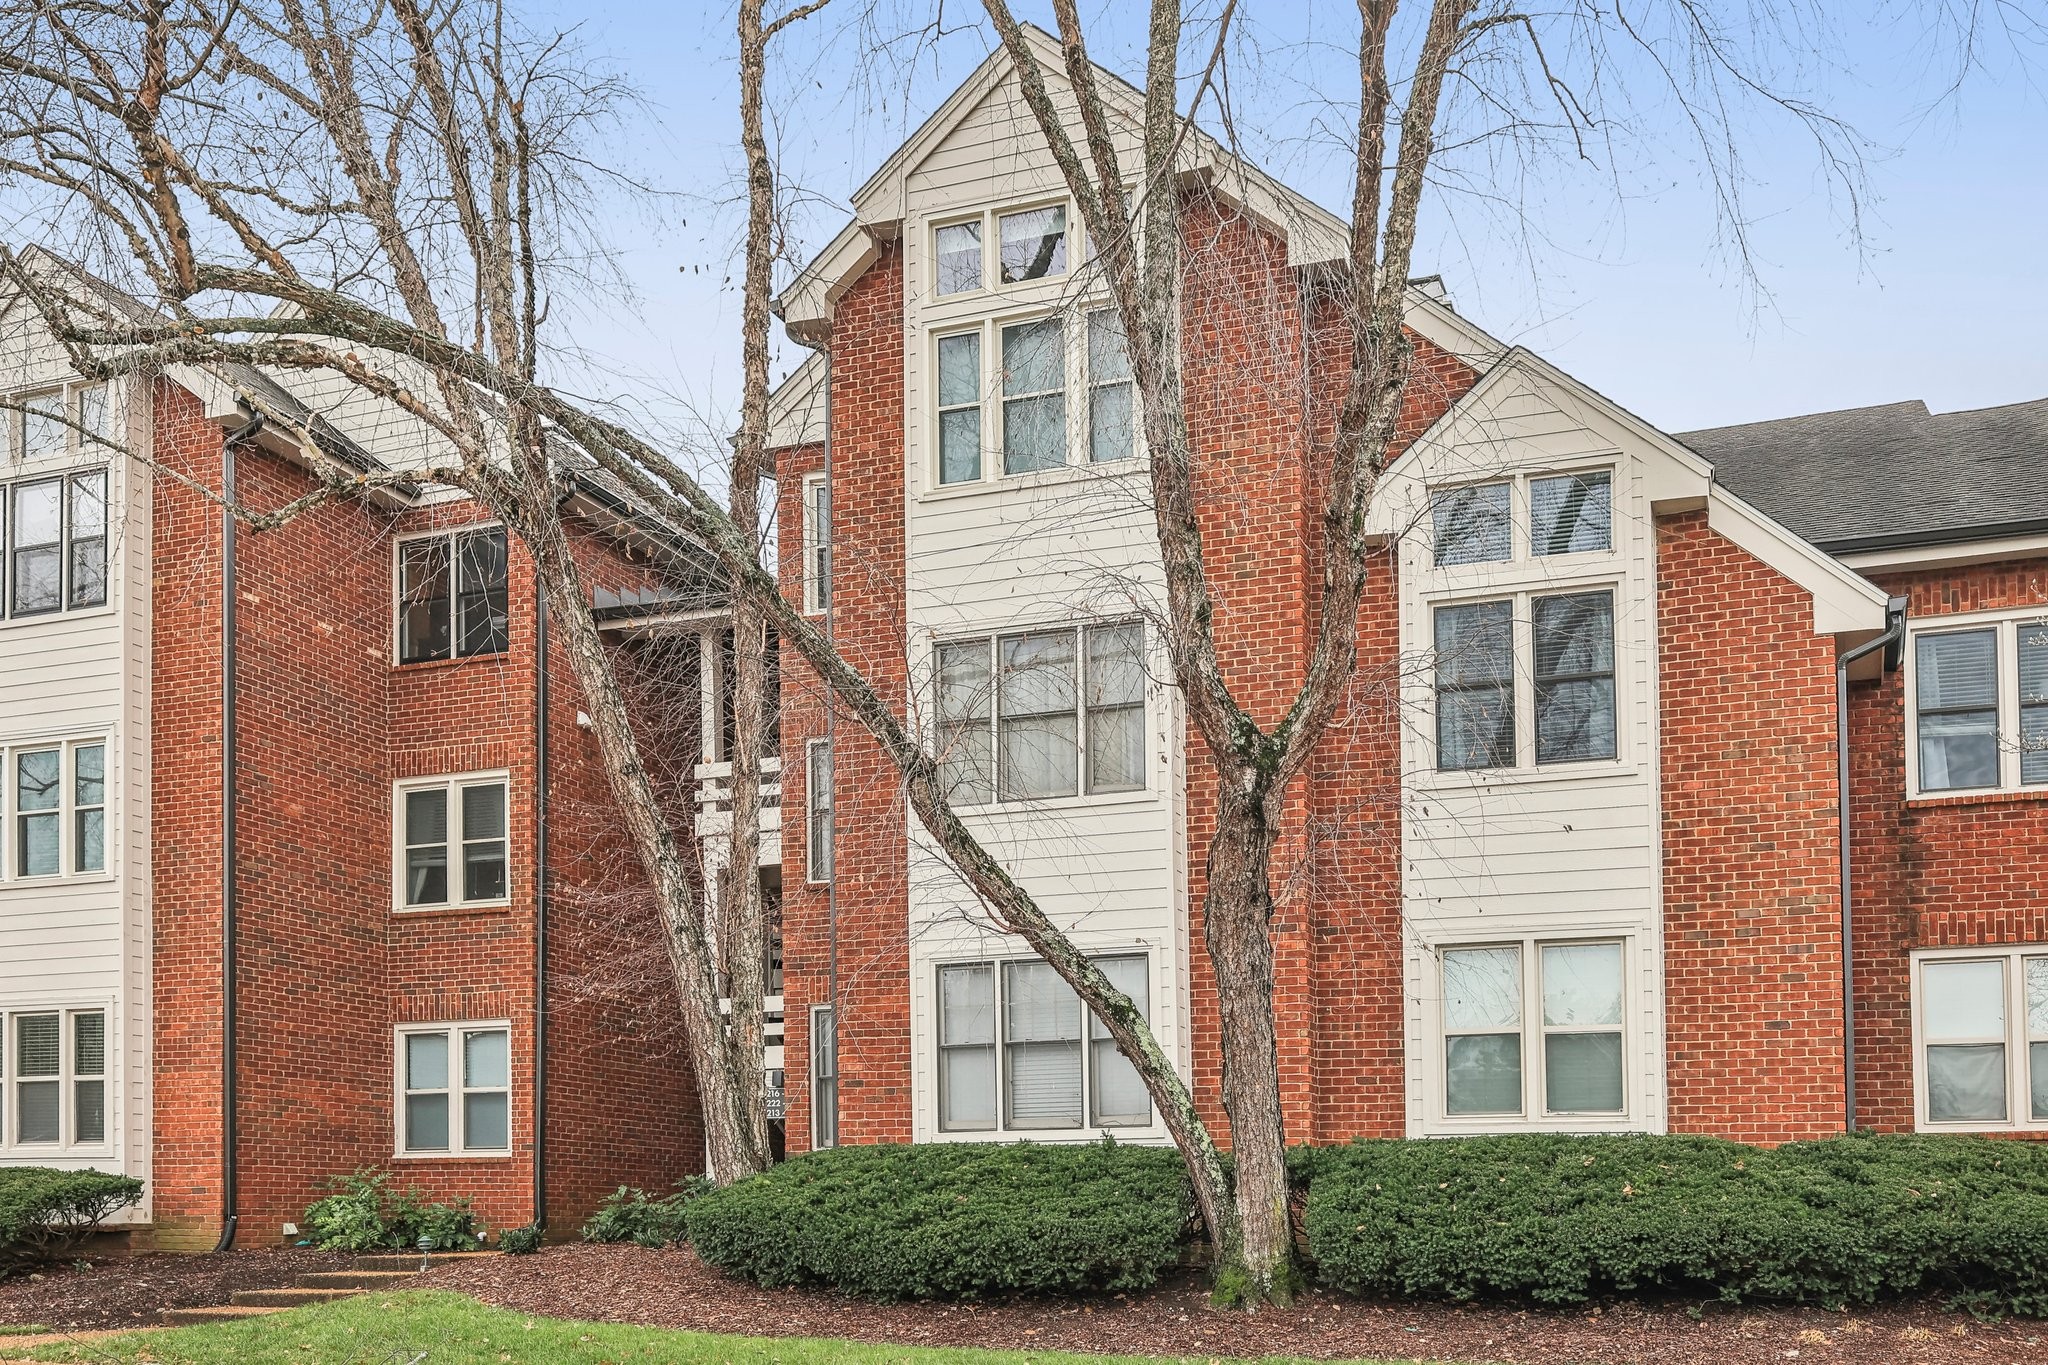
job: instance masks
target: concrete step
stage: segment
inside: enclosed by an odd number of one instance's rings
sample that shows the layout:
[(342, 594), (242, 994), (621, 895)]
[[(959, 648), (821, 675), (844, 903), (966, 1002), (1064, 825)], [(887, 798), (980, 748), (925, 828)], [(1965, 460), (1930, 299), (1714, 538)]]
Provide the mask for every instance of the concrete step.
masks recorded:
[(282, 1311), (282, 1308), (258, 1306), (227, 1306), (175, 1308), (162, 1310), (161, 1318), (164, 1324), (172, 1326), (197, 1325), (244, 1320)]
[(416, 1277), (419, 1268), (416, 1264), (406, 1269), (349, 1270), (300, 1274), (295, 1283), (297, 1287), (306, 1288), (366, 1290), (395, 1287)]
[(362, 1290), (351, 1288), (295, 1288), (239, 1290), (230, 1297), (232, 1306), (254, 1308), (290, 1308), (324, 1303), (359, 1294)]
[[(353, 1269), (368, 1271), (403, 1271), (419, 1272), (422, 1258), (418, 1251), (398, 1252), (371, 1253), (357, 1256), (351, 1264)], [(428, 1258), (431, 1265), (495, 1256), (503, 1253), (491, 1251), (470, 1252), (435, 1252)]]

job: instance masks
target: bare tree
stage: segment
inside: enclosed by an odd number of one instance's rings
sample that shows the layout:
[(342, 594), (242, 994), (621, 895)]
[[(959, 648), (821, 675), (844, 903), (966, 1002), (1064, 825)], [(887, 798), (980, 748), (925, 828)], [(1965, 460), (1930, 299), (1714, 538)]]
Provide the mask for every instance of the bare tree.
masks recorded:
[[(742, 322), (743, 402), (725, 499), (713, 495), (676, 449), (547, 381), (553, 298), (607, 258), (587, 207), (613, 173), (585, 152), (625, 97), (556, 35), (526, 33), (499, 0), (359, 0), (308, 7), (304, 0), (110, 0), (87, 9), (5, 0), (0, 19), (0, 175), (45, 195), (49, 233), (149, 302), (144, 316), (106, 308), (10, 257), (4, 264), (89, 376), (137, 373), (168, 363), (247, 364), (338, 380), (419, 424), (442, 454), (423, 463), (424, 476), (463, 489), (507, 523), (531, 551), (600, 743), (612, 793), (658, 907), (720, 1180), (760, 1167), (760, 921), (757, 857), (762, 687), (740, 687), (735, 815), (717, 915), (707, 914), (661, 802), (555, 497), (565, 466), (593, 467), (636, 500), (645, 516), (709, 549), (730, 583), (741, 668), (760, 668), (769, 631), (804, 660), (899, 774), (910, 808), (988, 911), (1056, 969), (1134, 1063), (1185, 1160), (1219, 1264), (1246, 1303), (1285, 1300), (1293, 1287), (1273, 1004), (1274, 847), (1286, 832), (1288, 796), (1343, 705), (1358, 664), (1355, 625), (1368, 574), (1367, 510), (1391, 453), (1412, 367), (1407, 281), (1449, 88), (1470, 87), (1480, 108), (1508, 96), (1478, 84), (1484, 71), (1512, 69), (1568, 140), (1602, 124), (1552, 62), (1551, 41), (1597, 55), (1607, 35), (1644, 43), (1710, 150), (1731, 120), (1674, 70), (1719, 72), (1723, 98), (1762, 100), (1810, 132), (1832, 165), (1854, 157), (1825, 113), (1775, 95), (1731, 58), (1720, 18), (1701, 0), (1658, 6), (1676, 47), (1643, 41), (1642, 17), (1575, 3), (1540, 22), (1495, 0), (1433, 0), (1402, 30), (1398, 0), (1360, 0), (1350, 234), (1330, 288), (1344, 331), (1341, 410), (1313, 470), (1319, 519), (1315, 629), (1301, 684), (1277, 725), (1260, 727), (1221, 662), (1174, 306), (1185, 263), (1180, 171), (1205, 139), (1193, 117), (1217, 87), (1234, 0), (1186, 109), (1180, 104), (1183, 7), (1152, 0), (1140, 118), (1141, 165), (1121, 165), (1109, 109), (1074, 0), (1055, 0), (1064, 80), (1079, 105), (1079, 135), (1065, 122), (1035, 51), (1005, 0), (984, 0), (1039, 127), (1077, 203), (1123, 323), (1139, 397), (1166, 594), (1168, 655), (1221, 793), (1203, 921), (1220, 997), (1235, 1190), (1193, 1096), (1142, 1016), (952, 810), (937, 759), (905, 714), (783, 594), (762, 561), (757, 490), (767, 441), (767, 344), (777, 189), (762, 116), (768, 44), (815, 3), (769, 18), (763, 0), (740, 0), (738, 34), (748, 213)], [(322, 483), (344, 491), (354, 472), (320, 463)], [(1525, 103), (1506, 126), (1535, 127)]]

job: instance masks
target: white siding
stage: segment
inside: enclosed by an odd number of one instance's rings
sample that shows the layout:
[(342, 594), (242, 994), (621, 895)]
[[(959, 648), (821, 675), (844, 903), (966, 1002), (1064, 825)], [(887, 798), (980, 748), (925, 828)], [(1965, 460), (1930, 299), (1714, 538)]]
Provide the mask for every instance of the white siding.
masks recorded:
[[(114, 459), (109, 486), (109, 604), (103, 607), (0, 622), (0, 744), (104, 736), (107, 740), (107, 874), (23, 883), (0, 880), (0, 1009), (49, 1006), (104, 1007), (108, 1012), (108, 1142), (103, 1152), (47, 1156), (28, 1151), (0, 1155), (0, 1164), (92, 1165), (148, 1178), (150, 1167), (150, 896), (149, 815), (151, 524), (148, 470), (139, 460)], [(0, 392), (32, 389), (72, 379), (61, 351), (18, 304), (0, 313)], [(149, 450), (150, 418), (147, 391), (137, 385), (116, 387), (117, 437), (141, 453)], [(0, 477), (8, 481), (102, 463), (106, 457), (82, 450), (28, 464), (13, 447)], [(14, 855), (14, 830), (0, 840), (6, 858)], [(126, 1219), (147, 1220), (146, 1204)]]
[[(1136, 462), (1112, 468), (1075, 468), (942, 489), (928, 472), (930, 327), (1036, 308), (1062, 309), (1090, 296), (1086, 272), (964, 299), (931, 297), (928, 245), (933, 218), (1059, 197), (1064, 186), (1012, 82), (1006, 78), (923, 156), (904, 167), (906, 316), (906, 640), (920, 715), (929, 707), (932, 646), (939, 640), (1025, 629), (1036, 625), (1156, 615), (1163, 589), (1145, 483)], [(1144, 948), (1151, 958), (1153, 1023), (1170, 1053), (1186, 1058), (1186, 893), (1181, 720), (1172, 690), (1154, 684), (1148, 706), (1149, 768), (1144, 792), (989, 808), (968, 821), (1054, 918), (1090, 951)], [(910, 877), (914, 1128), (918, 1140), (936, 1140), (934, 981), (938, 962), (1029, 955), (1022, 940), (998, 932), (913, 822)], [(1155, 632), (1148, 629), (1155, 679), (1165, 673)], [(998, 405), (990, 401), (983, 433), (992, 438)], [(1118, 1136), (1164, 1138), (1158, 1128)]]
[[(1661, 1129), (1664, 1124), (1654, 523), (1644, 462), (1616, 432), (1595, 430), (1532, 380), (1517, 378), (1476, 391), (1466, 409), (1404, 461), (1386, 491), (1394, 524), (1408, 528), (1401, 538), (1401, 637), (1404, 657), (1404, 894), (1409, 1132), (1413, 1135), (1520, 1127)], [(1443, 1114), (1438, 948), (1524, 937), (1625, 937), (1630, 944), (1626, 1051), (1629, 1111), (1617, 1120), (1447, 1120)], [(1515, 591), (1562, 592), (1602, 586), (1614, 589), (1617, 755), (1613, 761), (1496, 772), (1438, 772), (1435, 765), (1432, 607), (1439, 602), (1495, 599)], [(1434, 568), (1426, 486), (1599, 467), (1613, 470), (1613, 552), (1534, 558), (1519, 550), (1515, 563)], [(1532, 685), (1527, 655), (1518, 649), (1515, 686), (1526, 697)]]

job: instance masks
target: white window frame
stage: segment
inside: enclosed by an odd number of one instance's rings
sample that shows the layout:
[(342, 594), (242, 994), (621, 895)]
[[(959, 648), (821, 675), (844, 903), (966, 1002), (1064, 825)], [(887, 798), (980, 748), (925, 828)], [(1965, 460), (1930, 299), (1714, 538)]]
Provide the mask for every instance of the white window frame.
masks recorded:
[[(809, 1041), (811, 1150), (820, 1150), (838, 1146), (838, 1110), (836, 1096), (840, 1078), (839, 1057), (835, 1008), (830, 1005), (816, 1005), (811, 1008)], [(828, 1122), (832, 1130), (827, 1140), (820, 1141), (819, 1114), (829, 1114)], [(831, 1104), (821, 1103), (820, 1094), (828, 1081), (834, 1089), (835, 1099)], [(821, 1049), (817, 1042), (826, 1029), (831, 1031), (833, 1040), (830, 1049)], [(820, 1054), (829, 1054), (831, 1061), (830, 1074), (826, 1073), (819, 1065)]]
[[(834, 794), (832, 741), (826, 738), (814, 738), (805, 742), (805, 878), (808, 884), (825, 884), (831, 880), (834, 848)], [(824, 782), (816, 781), (822, 755)]]
[[(1087, 258), (1083, 250), (1085, 231), (1070, 196), (1057, 195), (984, 207), (980, 210), (934, 217), (925, 224), (924, 248), (928, 261), (925, 278), (930, 303), (946, 305), (1015, 291), (1059, 285), (1071, 279)], [(1000, 221), (1010, 215), (1057, 207), (1065, 211), (1066, 263), (1063, 270), (1031, 280), (1004, 283), (1000, 276)], [(944, 294), (939, 293), (939, 262), (938, 235), (941, 229), (969, 223), (980, 224), (980, 286)]]
[[(1625, 929), (1577, 933), (1531, 933), (1433, 942), (1423, 955), (1427, 980), (1420, 1018), (1424, 1055), (1425, 1132), (1432, 1134), (1519, 1132), (1648, 1132), (1650, 1098), (1642, 1072), (1644, 1048), (1648, 1046), (1639, 1017), (1644, 967), (1640, 935)], [(1448, 1113), (1447, 1054), (1443, 960), (1448, 951), (1512, 947), (1520, 952), (1522, 1097), (1519, 1113), (1455, 1115)], [(1621, 951), (1621, 1021), (1611, 1028), (1545, 1027), (1542, 1011), (1541, 951), (1545, 948), (1618, 944)], [(1547, 1113), (1544, 1036), (1562, 1032), (1615, 1032), (1620, 1035), (1623, 1109), (1616, 1113)]]
[[(2021, 699), (2019, 685), (2019, 648), (2022, 631), (2035, 622), (2048, 631), (2048, 603), (2026, 608), (1944, 615), (1909, 621), (1904, 652), (1905, 751), (1908, 799), (1942, 799), (2022, 792), (2048, 792), (2048, 782), (2022, 783)], [(1993, 786), (1922, 789), (1920, 777), (1919, 705), (1917, 691), (1917, 654), (1919, 641), (1924, 637), (1966, 633), (1988, 629), (1994, 632), (1996, 652), (1996, 740), (1999, 756), (1999, 781)]]
[[(60, 396), (66, 437), (63, 450), (35, 458), (39, 460), (108, 459), (126, 435), (122, 432), (125, 386), (109, 381), (76, 380), (58, 384), (33, 385), (4, 394), (5, 403), (22, 406), (55, 393)], [(12, 406), (0, 411), (0, 462), (11, 468), (23, 466), (28, 460), (25, 438), (26, 412)], [(104, 396), (103, 427), (94, 433), (98, 441), (84, 434), (81, 428), (91, 428), (82, 407), (87, 394), (95, 392)]]
[[(115, 769), (116, 749), (111, 737), (104, 733), (21, 741), (0, 745), (0, 886), (34, 887), (65, 883), (105, 881), (117, 875), (118, 848), (112, 799), (117, 777)], [(26, 811), (21, 808), (17, 780), (17, 759), (24, 754), (54, 751), (59, 753), (59, 804), (46, 810)], [(58, 828), (58, 872), (30, 875), (21, 871), (21, 819), (25, 815), (55, 815)], [(82, 806), (77, 802), (77, 752), (94, 747), (102, 749), (102, 801), (96, 806)], [(101, 867), (79, 870), (78, 815), (94, 808), (102, 813)]]
[[(1631, 763), (1626, 688), (1628, 681), (1622, 615), (1626, 601), (1624, 583), (1617, 577), (1601, 577), (1583, 581), (1567, 580), (1539, 586), (1450, 594), (1426, 593), (1423, 600), (1423, 628), (1431, 663), (1423, 679), (1428, 695), (1428, 724), (1424, 744), (1428, 758), (1428, 776), (1438, 780), (1513, 775), (1598, 772), (1626, 767)], [(1610, 595), (1613, 663), (1615, 754), (1611, 757), (1538, 761), (1536, 698), (1537, 687), (1534, 614), (1535, 600), (1603, 593)], [(1439, 766), (1439, 695), (1435, 674), (1436, 615), (1440, 609), (1510, 602), (1512, 654), (1509, 674), (1516, 746), (1511, 764), (1446, 769)]]
[[(515, 896), (514, 870), (515, 823), (509, 770), (405, 778), (394, 782), (391, 811), (393, 912), (414, 915), (439, 911), (509, 906)], [(443, 789), (447, 803), (448, 900), (414, 905), (408, 902), (406, 879), (408, 847), (405, 824), (407, 794), (413, 791)], [(467, 788), (496, 784), (504, 789), (505, 829), (502, 839), (505, 845), (505, 892), (501, 896), (471, 900), (460, 894), (466, 890), (466, 845), (472, 842), (493, 842), (487, 839), (470, 840), (463, 825), (461, 794)]]
[(831, 588), (831, 539), (829, 486), (824, 472), (806, 475), (801, 482), (801, 532), (803, 563), (803, 610), (810, 615), (822, 614), (829, 609)]
[[(1095, 1059), (1098, 1024), (1087, 1004), (1076, 997), (1080, 1018), (1079, 1034), (1081, 1123), (1072, 1127), (1007, 1126), (1006, 1080), (1009, 1062), (1005, 1033), (1005, 967), (1017, 964), (1045, 964), (1036, 954), (980, 954), (932, 959), (925, 965), (931, 996), (930, 1016), (923, 1029), (923, 1045), (931, 1079), (929, 1090), (930, 1140), (944, 1142), (1078, 1142), (1110, 1136), (1131, 1142), (1159, 1135), (1163, 1130), (1157, 1105), (1150, 1105), (1150, 1121), (1141, 1125), (1102, 1125), (1095, 1123), (1097, 1070)], [(944, 1127), (942, 1045), (943, 1014), (941, 976), (948, 969), (986, 967), (991, 972), (991, 991), (995, 1117), (991, 1128), (951, 1129)], [(1143, 961), (1149, 999), (1139, 1002), (1157, 1035), (1160, 1031), (1160, 949), (1148, 943), (1099, 946), (1086, 952), (1091, 961), (1133, 957)]]
[[(2025, 970), (2027, 959), (2048, 959), (2048, 943), (1915, 950), (1909, 955), (1912, 1038), (1912, 1065), (1915, 1131), (1928, 1132), (1981, 1133), (2048, 1133), (2048, 1117), (2036, 1120), (2031, 1116), (2031, 1042), (2048, 1042), (2048, 1035), (2029, 1032), (2026, 1004)], [(1929, 1118), (1924, 1009), (1923, 969), (1931, 963), (2000, 962), (2004, 966), (2005, 1006), (2005, 1033), (2001, 1039), (1936, 1039), (1937, 1044), (2001, 1043), (2005, 1049), (2007, 1118), (2003, 1121), (1934, 1122)]]
[[(115, 1084), (118, 1063), (117, 1012), (112, 1002), (94, 1000), (89, 1003), (65, 1002), (13, 1005), (0, 1010), (0, 1157), (23, 1158), (78, 1155), (101, 1156), (114, 1151), (120, 1119), (118, 1104), (121, 1089)], [(59, 1069), (56, 1076), (26, 1078), (37, 1082), (54, 1080), (59, 1088), (59, 1140), (55, 1142), (22, 1142), (18, 1140), (18, 1081), (17, 1030), (21, 1017), (53, 1015), (59, 1019)], [(102, 1017), (102, 1070), (96, 1075), (82, 1075), (76, 1071), (75, 1019), (85, 1014)], [(99, 1141), (81, 1142), (77, 1139), (77, 1081), (96, 1080), (101, 1084), (102, 1137)]]
[[(1617, 506), (1623, 492), (1620, 466), (1610, 458), (1591, 462), (1491, 473), (1483, 476), (1448, 480), (1427, 486), (1421, 515), (1425, 544), (1424, 567), (1433, 574), (1451, 577), (1496, 575), (1514, 568), (1528, 570), (1580, 564), (1620, 554)], [(1534, 551), (1533, 484), (1560, 478), (1585, 478), (1601, 474), (1608, 475), (1610, 521), (1607, 547), (1538, 556)], [(1497, 485), (1509, 486), (1510, 553), (1506, 559), (1442, 565), (1436, 563), (1435, 499), (1438, 495)]]
[[(944, 637), (934, 642), (929, 655), (929, 694), (934, 745), (943, 742), (945, 720), (939, 709), (939, 653), (942, 648), (980, 643), (988, 646), (990, 667), (986, 715), (988, 723), (990, 800), (978, 803), (963, 797), (954, 804), (961, 810), (1017, 809), (1075, 805), (1119, 804), (1157, 796), (1150, 730), (1154, 721), (1152, 655), (1153, 637), (1142, 618), (1107, 618), (1023, 625), (997, 632)], [(1003, 798), (1000, 768), (1001, 643), (1004, 639), (1068, 631), (1075, 635), (1077, 791), (1042, 797)], [(1129, 704), (1119, 703), (1092, 709), (1088, 704), (1087, 634), (1091, 629), (1135, 626), (1141, 634), (1140, 658), (1144, 661), (1147, 679), (1139, 708), (1147, 752), (1140, 784), (1133, 788), (1091, 791), (1088, 720), (1091, 709), (1115, 710)]]
[[(510, 1021), (502, 1019), (403, 1023), (394, 1027), (392, 1050), (393, 1157), (403, 1160), (471, 1160), (508, 1159), (517, 1147), (517, 1110), (513, 1100), (516, 1058)], [(444, 1094), (449, 1096), (449, 1148), (411, 1151), (406, 1146), (406, 1100), (410, 1094)], [(408, 1090), (406, 1072), (406, 1040), (410, 1035), (439, 1034), (448, 1039), (449, 1084), (445, 1090)], [(504, 1032), (506, 1037), (508, 1085), (470, 1087), (463, 1082), (464, 1038), (471, 1033)], [(507, 1097), (507, 1144), (501, 1148), (469, 1148), (464, 1128), (465, 1094), (504, 1093)]]
[[(390, 561), (390, 658), (393, 667), (447, 667), (471, 659), (504, 658), (511, 652), (511, 614), (512, 599), (511, 550), (514, 540), (506, 526), (496, 521), (482, 521), (395, 536)], [(462, 632), (459, 571), (456, 542), (471, 534), (494, 531), (505, 536), (507, 547), (507, 637), (505, 649), (476, 651), (466, 654), (458, 652)], [(403, 569), (405, 547), (434, 539), (448, 542), (449, 554), (450, 651), (447, 657), (405, 661), (404, 656), (403, 616), (405, 607)]]

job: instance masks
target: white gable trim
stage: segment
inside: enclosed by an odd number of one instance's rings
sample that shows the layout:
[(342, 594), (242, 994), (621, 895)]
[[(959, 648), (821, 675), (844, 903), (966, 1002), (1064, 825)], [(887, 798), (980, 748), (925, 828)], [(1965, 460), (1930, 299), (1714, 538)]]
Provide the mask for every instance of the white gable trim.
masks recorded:
[(1514, 347), (1416, 441), (1390, 471), (1368, 521), (1375, 535), (1395, 536), (1401, 508), (1418, 503), (1416, 451), (1458, 445), (1472, 430), (1486, 426), (1493, 401), (1517, 383), (1535, 387), (1589, 430), (1612, 442), (1616, 450), (1641, 463), (1654, 512), (1706, 508), (1710, 528), (1806, 590), (1813, 597), (1815, 633), (1828, 635), (1883, 628), (1887, 595), (1883, 590), (1714, 481), (1712, 465), (1690, 449), (1525, 348)]

